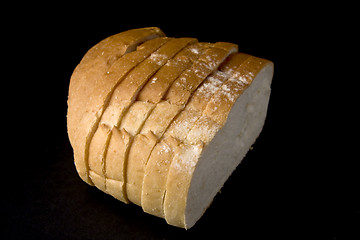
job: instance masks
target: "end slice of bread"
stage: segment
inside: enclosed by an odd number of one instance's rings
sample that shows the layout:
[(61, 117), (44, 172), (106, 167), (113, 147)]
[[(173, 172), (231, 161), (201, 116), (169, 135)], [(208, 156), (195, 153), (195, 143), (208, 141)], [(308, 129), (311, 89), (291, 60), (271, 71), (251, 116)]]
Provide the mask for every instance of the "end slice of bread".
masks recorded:
[[(190, 141), (186, 146), (182, 148), (183, 153), (174, 158), (171, 164), (167, 178), (165, 199), (164, 204), (165, 219), (169, 224), (187, 229), (192, 227), (203, 214), (208, 207), (227, 179), (240, 163), (260, 133), (262, 129), (266, 116), (268, 103), (270, 94), (270, 87), (273, 74), (273, 64), (267, 61), (267, 64), (255, 75), (251, 85), (237, 98), (231, 110), (223, 127), (217, 131), (214, 137), (204, 144), (203, 151), (199, 151), (202, 147), (203, 140), (195, 144)], [(187, 148), (189, 153), (184, 152)]]

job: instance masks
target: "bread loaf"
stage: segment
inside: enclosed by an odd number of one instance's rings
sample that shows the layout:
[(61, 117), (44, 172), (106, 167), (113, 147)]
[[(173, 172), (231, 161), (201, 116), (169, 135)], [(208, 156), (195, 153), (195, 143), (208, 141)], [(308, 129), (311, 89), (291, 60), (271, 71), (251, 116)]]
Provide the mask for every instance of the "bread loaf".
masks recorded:
[(78, 174), (86, 182), (126, 203), (134, 203), (142, 207), (145, 212), (164, 218), (168, 224), (188, 229), (192, 227), (203, 214), (225, 182), (241, 161), (262, 130), (266, 115), (274, 66), (270, 61), (238, 52), (238, 45), (223, 42), (211, 43), (199, 43), (195, 38), (169, 38), (157, 27), (130, 30), (110, 37), (102, 41), (89, 50), (74, 71), (70, 81), (69, 89), (67, 122), (69, 139), (74, 151), (74, 160)]

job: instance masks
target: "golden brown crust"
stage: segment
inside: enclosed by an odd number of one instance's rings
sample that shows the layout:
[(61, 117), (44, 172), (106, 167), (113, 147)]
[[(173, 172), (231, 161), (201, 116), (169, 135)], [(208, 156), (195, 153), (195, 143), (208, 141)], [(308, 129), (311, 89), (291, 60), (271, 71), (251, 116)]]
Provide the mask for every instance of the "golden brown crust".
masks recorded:
[[(148, 78), (144, 78), (144, 74), (149, 74), (149, 77), (156, 73), (160, 68), (162, 66), (177, 53), (186, 46), (193, 42), (197, 39), (185, 38), (180, 38), (178, 39), (171, 39), (149, 57), (145, 61), (140, 64), (139, 69), (141, 67), (142, 71), (132, 71), (126, 79), (121, 83), (121, 87), (118, 88), (119, 92), (119, 96), (123, 99), (133, 99), (133, 98), (139, 90), (141, 88), (147, 83)], [(144, 83), (143, 79), (147, 79)]]
[(206, 77), (210, 74), (232, 53), (237, 51), (237, 45), (233, 44), (226, 50), (222, 48), (217, 48), (216, 46), (206, 49), (196, 62), (191, 67), (191, 68), (182, 73), (180, 77), (173, 83), (168, 92), (164, 98), (172, 104), (176, 104), (181, 105), (186, 104), (190, 96)]
[(144, 176), (142, 190), (141, 205), (144, 211), (153, 215), (164, 218), (165, 217), (164, 212), (163, 205), (165, 194), (166, 184), (166, 180), (171, 162), (178, 147), (180, 142), (176, 139), (170, 136), (162, 139), (155, 147), (152, 152), (147, 163)]
[(185, 214), (187, 193), (190, 186), (191, 181), (191, 177), (204, 146), (201, 142), (194, 145), (185, 144), (181, 144), (178, 149), (172, 161), (167, 175), (166, 184), (166, 192), (164, 200), (164, 212), (165, 218), (168, 224), (185, 228), (186, 227), (185, 218)]
[(165, 36), (163, 32), (158, 28), (151, 27), (151, 28), (134, 29), (111, 36), (103, 40), (90, 49), (85, 55), (74, 71), (71, 77), (69, 89), (68, 106), (68, 129), (70, 141), (73, 141), (76, 126), (81, 119), (89, 97), (95, 86), (97, 81), (102, 78), (103, 74), (110, 68), (114, 61), (128, 52), (133, 51), (136, 46), (147, 40), (158, 37)]
[[(101, 124), (95, 134), (89, 148), (89, 160), (88, 158), (89, 165), (89, 169), (91, 170), (98, 175), (103, 176), (104, 176), (104, 159), (106, 154), (107, 146), (105, 146), (104, 141), (104, 139), (107, 144), (110, 139), (111, 133), (111, 129), (109, 128), (105, 125)], [(105, 183), (105, 179), (104, 182), (101, 186), (106, 184)]]
[(114, 62), (107, 72), (102, 73), (102, 81), (100, 80), (93, 83), (94, 87), (91, 95), (88, 99), (80, 90), (70, 88), (69, 92), (73, 90), (79, 94), (78, 98), (83, 98), (87, 103), (84, 111), (82, 104), (81, 105), (69, 98), (68, 103), (69, 106), (74, 105), (73, 109), (81, 109), (83, 113), (80, 120), (71, 116), (71, 106), (68, 110), (68, 125), (71, 131), (69, 129), (69, 137), (74, 150), (74, 155), (75, 165), (80, 177), (86, 182), (91, 185), (93, 185), (88, 173), (88, 150), (90, 142), (97, 127), (100, 119), (107, 104), (107, 100), (112, 93), (115, 87), (121, 81), (128, 71), (129, 71), (163, 44), (166, 42), (161, 38), (155, 38), (142, 44), (143, 47), (136, 51), (125, 55)]
[(210, 100), (224, 82), (233, 74), (234, 70), (249, 57), (249, 55), (240, 53), (233, 53), (220, 65), (218, 69), (208, 76), (196, 90), (190, 98), (184, 110), (180, 112), (170, 126), (164, 136), (168, 136), (170, 135), (182, 141), (185, 141), (187, 135), (195, 123), (202, 115), (203, 111)]
[(144, 123), (152, 112), (156, 106), (155, 104), (148, 102), (139, 101), (135, 101), (130, 107), (129, 109), (123, 118), (121, 122), (121, 124), (119, 128), (120, 129), (124, 128), (125, 129), (133, 136), (137, 135), (143, 127)]
[(251, 56), (246, 59), (244, 63), (240, 64), (238, 68), (234, 72), (234, 76), (225, 83), (216, 93), (207, 105), (204, 111), (204, 115), (210, 117), (214, 121), (221, 125), (224, 125), (228, 115), (233, 105), (241, 94), (251, 83), (254, 78), (257, 74), (265, 65), (271, 63), (267, 60)]
[[(127, 153), (127, 146), (132, 142), (132, 136), (124, 129), (119, 130), (119, 129), (114, 127), (112, 130), (112, 136), (107, 150), (106, 159), (106, 177), (112, 179), (119, 181), (124, 181), (124, 176), (123, 172), (124, 172), (123, 162), (126, 157)], [(117, 144), (120, 143), (122, 144)]]
[(161, 137), (167, 128), (179, 111), (183, 109), (184, 106), (171, 104), (166, 101), (160, 101), (156, 106), (146, 121), (141, 131), (141, 133), (145, 133), (149, 131), (151, 131), (159, 138)]
[(128, 155), (128, 151), (133, 139), (131, 134), (130, 134), (124, 129), (119, 130), (118, 128), (114, 127), (112, 130), (112, 135), (108, 147), (106, 156), (105, 167), (105, 173), (106, 185), (105, 183), (106, 192), (120, 200), (127, 203), (129, 202), (126, 195), (125, 186), (126, 164), (126, 160)]
[[(101, 122), (109, 125), (119, 127), (122, 117), (134, 101), (137, 95), (137, 94), (152, 74), (160, 68), (164, 63), (166, 61), (167, 55), (163, 54), (163, 52), (169, 52), (168, 44), (172, 39), (167, 38), (163, 40), (166, 42), (158, 49), (126, 75), (126, 76), (119, 84), (114, 91), (111, 97), (108, 105), (104, 112), (103, 116), (101, 118)], [(162, 59), (159, 65), (154, 61), (150, 60), (154, 54), (156, 56), (162, 54)]]
[(198, 59), (199, 55), (203, 52), (202, 51), (209, 45), (201, 43), (196, 43), (189, 46), (179, 53), (165, 65), (149, 80), (144, 88), (140, 93), (138, 97), (138, 101), (148, 101), (154, 103), (158, 103), (162, 99), (164, 95), (175, 79), (176, 79)]
[(155, 146), (158, 140), (156, 136), (150, 131), (145, 134), (140, 134), (136, 135), (129, 151), (129, 156), (130, 162), (129, 160), (127, 165), (126, 180), (126, 188), (128, 199), (132, 202), (140, 206), (141, 206), (141, 196), (142, 182), (148, 157)]

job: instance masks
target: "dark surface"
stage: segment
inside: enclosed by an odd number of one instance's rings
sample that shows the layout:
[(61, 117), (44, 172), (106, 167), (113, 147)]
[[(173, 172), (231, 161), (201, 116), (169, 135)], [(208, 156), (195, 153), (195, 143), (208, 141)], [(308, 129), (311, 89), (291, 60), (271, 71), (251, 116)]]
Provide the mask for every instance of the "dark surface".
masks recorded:
[[(226, 236), (241, 239), (337, 239), (344, 236), (354, 240), (359, 234), (358, 230), (360, 210), (356, 193), (359, 185), (344, 185), (335, 159), (347, 159), (345, 153), (339, 158), (334, 150), (338, 144), (328, 144), (327, 140), (332, 139), (335, 128), (325, 126), (323, 115), (337, 104), (319, 95), (317, 86), (328, 82), (326, 78), (320, 78), (317, 69), (322, 67), (320, 63), (328, 58), (321, 46), (322, 41), (317, 36), (326, 34), (332, 23), (304, 21), (314, 13), (306, 8), (299, 12), (276, 10), (265, 5), (255, 13), (251, 10), (258, 6), (242, 6), (235, 9), (238, 14), (230, 15), (233, 6), (198, 8), (169, 7), (168, 14), (157, 6), (147, 7), (133, 5), (128, 12), (106, 5), (90, 10), (86, 8), (39, 11), (39, 15), (28, 22), (26, 17), (16, 30), (20, 36), (13, 39), (18, 46), (25, 43), (28, 52), (16, 56), (24, 66), (23, 90), (27, 93), (22, 100), (29, 113), (21, 112), (21, 124), (7, 124), (11, 130), (11, 159), (4, 158), (3, 174), (6, 169), (12, 176), (1, 175), (5, 193), (0, 202), (1, 229), (0, 239), (176, 239)], [(143, 213), (140, 207), (122, 203), (83, 182), (78, 176), (73, 163), (72, 149), (67, 137), (66, 128), (67, 93), (71, 73), (88, 49), (101, 40), (111, 35), (128, 29), (148, 26), (158, 26), (170, 37), (195, 37), (202, 41), (227, 41), (237, 43), (240, 51), (271, 60), (275, 63), (275, 72), (267, 120), (263, 130), (254, 147), (226, 183), (205, 214), (192, 229), (186, 231), (167, 225), (165, 220)], [(344, 179), (349, 183), (357, 179), (349, 175)], [(142, 17), (138, 19), (139, 8), (144, 9)]]

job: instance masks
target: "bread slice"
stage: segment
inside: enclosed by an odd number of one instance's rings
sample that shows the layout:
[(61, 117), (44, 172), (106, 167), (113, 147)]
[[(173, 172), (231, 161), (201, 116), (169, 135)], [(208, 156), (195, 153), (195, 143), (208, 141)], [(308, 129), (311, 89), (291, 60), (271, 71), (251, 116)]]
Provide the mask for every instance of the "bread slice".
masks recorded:
[[(101, 117), (108, 103), (108, 101), (115, 88), (118, 84), (126, 75), (132, 69), (158, 48), (164, 44), (167, 40), (163, 38), (154, 38), (154, 39), (147, 41), (139, 46), (136, 51), (125, 54), (124, 56), (115, 61), (107, 71), (102, 73), (97, 81), (93, 82), (94, 87), (91, 95), (87, 97), (87, 103), (85, 109), (82, 109), (83, 113), (80, 120), (78, 119), (74, 120), (72, 115), (70, 114), (72, 105), (77, 105), (78, 101), (73, 101), (74, 98), (70, 98), (70, 92), (68, 103), (69, 107), (68, 112), (68, 126), (74, 125), (77, 127), (70, 127), (69, 131), (69, 136), (74, 152), (75, 165), (80, 177), (86, 182), (91, 185), (94, 185), (88, 175), (88, 150), (90, 142), (98, 126)], [(78, 93), (81, 98), (82, 94), (81, 90), (72, 90)], [(72, 91), (71, 85), (68, 92)], [(88, 68), (92, 68), (90, 65)]]
[[(239, 73), (237, 78), (231, 78), (227, 82), (237, 81), (241, 86), (244, 79), (247, 82), (252, 82), (247, 89), (237, 96), (228, 96), (226, 87), (222, 90), (229, 100), (234, 100), (234, 104), (222, 125), (214, 121), (208, 115), (209, 126), (218, 124), (215, 134), (209, 133), (210, 137), (206, 137), (195, 143), (192, 138), (188, 137), (181, 149), (175, 156), (170, 166), (166, 184), (166, 192), (164, 202), (164, 208), (165, 218), (168, 223), (175, 226), (186, 228), (191, 228), (202, 215), (209, 205), (216, 194), (243, 158), (250, 147), (254, 143), (262, 128), (266, 115), (268, 102), (270, 94), (270, 86), (273, 73), (273, 63), (264, 60), (258, 59), (258, 66), (251, 61), (241, 65), (241, 69), (248, 69)], [(192, 131), (202, 126), (200, 123), (191, 130)], [(209, 127), (203, 131), (207, 131), (213, 127)], [(219, 115), (224, 112), (218, 111)], [(199, 135), (207, 136), (205, 133)]]

